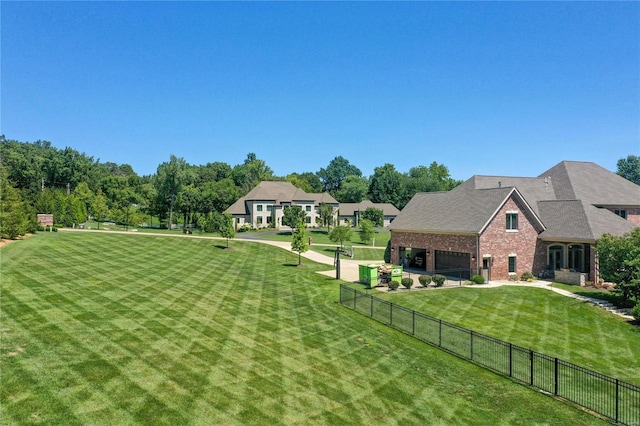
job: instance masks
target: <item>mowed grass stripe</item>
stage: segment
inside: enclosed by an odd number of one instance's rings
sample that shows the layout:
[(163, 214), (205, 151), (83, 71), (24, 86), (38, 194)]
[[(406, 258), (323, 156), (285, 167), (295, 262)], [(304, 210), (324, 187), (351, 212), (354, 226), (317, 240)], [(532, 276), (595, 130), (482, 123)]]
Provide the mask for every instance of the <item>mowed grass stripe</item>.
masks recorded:
[[(559, 358), (632, 383), (640, 384), (640, 334), (637, 328), (621, 318), (582, 301), (556, 294), (548, 290), (513, 286), (498, 288), (462, 288), (422, 292), (405, 292), (394, 294), (375, 294), (380, 297), (401, 305), (511, 343)], [(460, 315), (460, 310), (464, 311), (466, 315)], [(461, 309), (456, 308), (456, 304), (461, 305)]]
[[(297, 255), (263, 245), (231, 241), (233, 250), (223, 250), (219, 241), (140, 236), (60, 232), (56, 234), (41, 234), (2, 249), (3, 258), (9, 266), (2, 275), (2, 314), (3, 323), (0, 359), (3, 376), (2, 397), (19, 394), (2, 407), (0, 423), (26, 424), (36, 418), (47, 424), (366, 424), (371, 422), (389, 424), (598, 423), (593, 417), (470, 365), (340, 307), (336, 280), (313, 273), (327, 268), (305, 260), (302, 268), (297, 268)], [(31, 258), (20, 246), (33, 245), (42, 253), (57, 250), (56, 258)], [(66, 273), (22, 275), (30, 270), (49, 270), (64, 268)]]

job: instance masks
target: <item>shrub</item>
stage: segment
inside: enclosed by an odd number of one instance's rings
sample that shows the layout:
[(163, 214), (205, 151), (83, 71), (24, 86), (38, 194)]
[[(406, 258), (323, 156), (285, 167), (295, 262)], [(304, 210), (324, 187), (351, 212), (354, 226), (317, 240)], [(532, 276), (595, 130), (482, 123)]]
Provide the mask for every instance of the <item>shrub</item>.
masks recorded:
[(633, 316), (636, 321), (640, 321), (640, 303), (638, 303), (631, 311), (631, 315)]
[(438, 274), (436, 274), (433, 278), (434, 283), (435, 281), (436, 287), (440, 287), (443, 286), (446, 280), (446, 277), (442, 275)]
[(400, 285), (400, 282), (396, 281), (397, 280), (392, 280), (388, 285), (389, 290), (394, 291), (392, 290), (396, 290)]
[(485, 280), (483, 276), (481, 275), (476, 275), (478, 274), (471, 276), (471, 281), (476, 284), (484, 284), (485, 282)]
[(432, 278), (430, 275), (420, 275), (418, 278), (419, 281), (422, 286), (427, 287), (430, 282), (431, 284)]
[(525, 281), (530, 282), (535, 280), (535, 279), (534, 275), (530, 272), (526, 271), (528, 272), (524, 272), (520, 277), (520, 281)]
[(237, 232), (247, 232), (252, 230), (253, 229), (252, 225), (248, 224), (244, 224), (238, 228)]
[(413, 284), (414, 280), (411, 278), (402, 278), (401, 283), (405, 288), (410, 289)]

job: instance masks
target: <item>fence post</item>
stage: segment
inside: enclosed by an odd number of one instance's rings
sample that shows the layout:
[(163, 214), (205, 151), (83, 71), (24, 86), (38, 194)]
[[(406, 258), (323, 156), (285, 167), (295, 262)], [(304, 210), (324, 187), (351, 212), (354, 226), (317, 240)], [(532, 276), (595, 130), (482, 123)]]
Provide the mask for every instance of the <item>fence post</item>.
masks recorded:
[(412, 310), (412, 335), (415, 336), (415, 317), (416, 311), (414, 310)]
[(474, 354), (474, 342), (473, 335), (474, 337), (474, 332), (472, 329), (470, 332), (470, 359), (473, 360)]
[(442, 319), (439, 319), (439, 342), (438, 346), (441, 347), (442, 345)]
[(619, 379), (616, 378), (615, 381), (616, 385), (615, 396), (615, 420), (617, 424), (619, 421)]
[(558, 396), (558, 376), (559, 378), (558, 371), (558, 360), (557, 356), (554, 360), (554, 395)]
[(389, 323), (392, 327), (393, 325), (393, 303), (390, 303), (390, 308)]
[(513, 361), (512, 352), (512, 343), (509, 343), (509, 377), (513, 377), (512, 370)]
[(532, 349), (529, 350), (530, 366), (530, 385), (533, 386), (534, 384), (534, 354)]
[(357, 294), (355, 289), (353, 289), (353, 301), (354, 299), (353, 307), (354, 312), (356, 309), (356, 304)]
[(370, 304), (370, 316), (372, 319), (373, 315), (373, 308), (374, 298), (371, 296), (369, 296)]

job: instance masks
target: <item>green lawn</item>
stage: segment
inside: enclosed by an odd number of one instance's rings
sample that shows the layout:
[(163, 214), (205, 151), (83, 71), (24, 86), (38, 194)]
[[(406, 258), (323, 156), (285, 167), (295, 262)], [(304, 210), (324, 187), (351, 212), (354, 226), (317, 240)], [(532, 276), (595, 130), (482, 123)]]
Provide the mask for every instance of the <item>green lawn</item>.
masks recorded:
[[(259, 231), (252, 231), (244, 233), (237, 233), (236, 237), (240, 238), (247, 237), (263, 239), (275, 241), (291, 241), (292, 236), (290, 231), (284, 231), (276, 232), (273, 230), (266, 229)], [(325, 229), (307, 228), (305, 231), (306, 238), (311, 237), (313, 240), (313, 244), (328, 244), (335, 247), (336, 243), (331, 241)], [(375, 234), (375, 247), (384, 250), (390, 238), (390, 231), (382, 230)], [(360, 241), (359, 230), (355, 227), (351, 232), (351, 241), (345, 242), (345, 245), (362, 246), (371, 246), (371, 241), (364, 243)]]
[[(590, 414), (468, 363), (338, 305), (338, 281), (313, 272), (327, 268), (308, 261), (298, 268), (296, 254), (260, 244), (232, 241), (230, 250), (224, 250), (224, 241), (127, 234), (57, 232), (39, 234), (1, 248), (0, 424), (207, 424), (241, 425), (308, 424), (417, 424), (443, 425), (494, 424), (605, 424)], [(448, 308), (452, 311), (465, 311), (465, 302)]]
[(389, 293), (373, 293), (376, 296), (429, 315), (499, 339), (580, 365), (634, 384), (640, 384), (640, 328), (619, 317), (588, 303), (554, 293), (544, 289), (510, 286), (496, 288), (454, 288), (435, 291), (420, 291)]

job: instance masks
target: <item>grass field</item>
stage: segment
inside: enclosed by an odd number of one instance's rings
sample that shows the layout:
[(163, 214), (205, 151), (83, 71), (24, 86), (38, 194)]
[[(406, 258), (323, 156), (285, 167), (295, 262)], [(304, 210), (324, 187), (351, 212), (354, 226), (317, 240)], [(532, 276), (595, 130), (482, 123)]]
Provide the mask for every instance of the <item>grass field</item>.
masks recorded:
[(43, 233), (1, 248), (0, 423), (4, 425), (23, 424), (228, 424), (428, 424), (432, 425), (503, 424), (605, 424), (587, 413), (486, 371), (339, 306), (337, 281), (313, 272), (327, 267), (306, 261), (304, 267), (295, 267), (297, 255), (261, 244), (233, 241), (231, 250), (223, 250), (224, 242), (215, 240), (73, 232)]
[(422, 291), (374, 294), (379, 297), (426, 314), (505, 341), (574, 363), (640, 386), (640, 328), (630, 324), (627, 320), (585, 302), (557, 294), (544, 289), (510, 286), (496, 288), (455, 288), (438, 291)]

